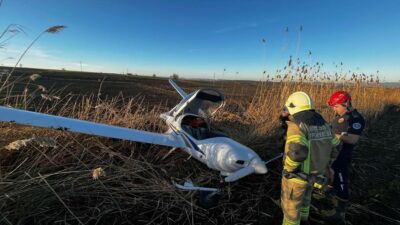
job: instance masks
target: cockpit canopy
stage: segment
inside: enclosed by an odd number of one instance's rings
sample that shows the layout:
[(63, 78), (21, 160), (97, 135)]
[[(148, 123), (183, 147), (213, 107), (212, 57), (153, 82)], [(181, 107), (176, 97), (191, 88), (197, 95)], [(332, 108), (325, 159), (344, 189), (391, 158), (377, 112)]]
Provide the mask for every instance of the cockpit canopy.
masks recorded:
[(214, 89), (201, 89), (197, 91), (189, 94), (184, 98), (181, 101), (172, 111), (174, 117), (181, 113), (188, 113), (198, 115), (205, 118), (210, 117), (214, 114), (221, 108), (223, 107), (224, 103), (224, 98), (222, 94), (218, 91)]

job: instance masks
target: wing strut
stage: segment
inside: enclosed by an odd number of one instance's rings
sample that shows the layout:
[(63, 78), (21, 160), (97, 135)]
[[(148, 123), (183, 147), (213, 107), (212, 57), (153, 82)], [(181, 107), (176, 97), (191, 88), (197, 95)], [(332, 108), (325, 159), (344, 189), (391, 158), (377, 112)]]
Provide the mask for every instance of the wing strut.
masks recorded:
[(187, 95), (187, 93), (180, 88), (172, 79), (169, 79), (169, 82), (181, 96), (183, 98), (185, 98)]

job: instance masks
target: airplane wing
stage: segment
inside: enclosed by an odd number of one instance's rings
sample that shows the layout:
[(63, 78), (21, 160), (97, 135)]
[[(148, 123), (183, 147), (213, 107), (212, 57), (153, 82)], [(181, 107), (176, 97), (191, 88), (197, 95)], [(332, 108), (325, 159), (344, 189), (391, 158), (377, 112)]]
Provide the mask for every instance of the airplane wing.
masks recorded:
[(138, 130), (104, 124), (57, 116), (34, 112), (0, 106), (0, 121), (5, 122), (13, 122), (24, 125), (28, 125), (46, 128), (52, 128), (70, 131), (80, 133), (119, 139), (153, 144), (180, 148), (186, 146), (181, 138), (173, 134), (162, 134)]
[(183, 98), (185, 98), (187, 95), (187, 93), (182, 90), (172, 79), (169, 79), (169, 82), (181, 96)]

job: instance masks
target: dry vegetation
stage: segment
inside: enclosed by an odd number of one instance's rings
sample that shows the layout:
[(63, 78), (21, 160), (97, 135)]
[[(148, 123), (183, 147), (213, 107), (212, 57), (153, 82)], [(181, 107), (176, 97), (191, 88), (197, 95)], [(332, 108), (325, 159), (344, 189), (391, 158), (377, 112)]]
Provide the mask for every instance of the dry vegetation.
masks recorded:
[[(0, 224), (203, 224), (276, 224), (282, 217), (278, 202), (280, 186), (280, 162), (274, 162), (268, 175), (253, 175), (224, 187), (219, 205), (209, 210), (201, 209), (197, 203), (198, 193), (177, 190), (170, 182), (171, 176), (177, 180), (192, 179), (195, 184), (213, 186), (218, 182), (218, 173), (193, 160), (189, 160), (184, 152), (176, 151), (166, 156), (169, 150), (162, 147), (36, 128), (19, 126), (14, 124), (1, 124), (1, 143), (4, 147), (15, 140), (31, 138), (50, 138), (56, 145), (42, 145), (37, 141), (28, 142), (18, 150), (0, 149)], [(274, 77), (260, 83), (220, 81), (212, 84), (202, 81), (179, 81), (186, 90), (192, 90), (200, 86), (215, 86), (227, 93), (227, 107), (212, 120), (212, 124), (228, 132), (233, 138), (254, 149), (265, 159), (273, 156), (281, 151), (280, 133), (277, 115), (289, 93), (300, 90), (307, 92), (315, 99), (318, 109), (328, 121), (334, 116), (326, 104), (329, 94), (338, 89), (349, 90), (354, 99), (354, 104), (370, 121), (375, 121), (384, 111), (385, 106), (399, 104), (400, 89), (390, 89), (380, 85), (375, 78), (371, 81), (366, 75), (333, 75), (321, 74), (318, 64), (310, 67), (301, 65), (293, 66), (291, 60), (283, 71), (277, 71)], [(18, 74), (5, 79), (6, 73), (2, 77), (1, 104), (10, 106), (81, 119), (158, 132), (165, 131), (166, 126), (157, 116), (178, 100), (177, 96), (172, 97), (173, 90), (150, 88), (156, 86), (168, 88), (166, 80), (141, 80), (137, 78), (134, 82), (124, 81), (130, 85), (135, 82), (136, 92), (127, 95), (122, 93), (107, 95), (107, 85), (112, 85), (114, 78), (108, 78), (109, 82), (95, 81), (97, 89), (89, 88), (93, 94), (83, 95), (72, 92), (74, 85), (62, 87), (68, 82), (63, 81), (58, 88), (56, 83), (40, 83), (43, 75)], [(387, 223), (398, 223), (400, 215), (395, 205), (387, 205), (394, 211), (389, 215), (378, 213), (376, 209), (362, 206), (360, 202), (353, 202), (350, 219), (354, 225), (366, 218)], [(316, 210), (312, 214), (314, 222), (320, 223)], [(88, 89), (81, 80), (74, 81), (82, 85), (79, 89)], [(394, 183), (394, 191), (399, 191), (398, 183)], [(159, 94), (152, 98), (150, 89)], [(357, 164), (358, 168), (364, 168), (362, 164)]]

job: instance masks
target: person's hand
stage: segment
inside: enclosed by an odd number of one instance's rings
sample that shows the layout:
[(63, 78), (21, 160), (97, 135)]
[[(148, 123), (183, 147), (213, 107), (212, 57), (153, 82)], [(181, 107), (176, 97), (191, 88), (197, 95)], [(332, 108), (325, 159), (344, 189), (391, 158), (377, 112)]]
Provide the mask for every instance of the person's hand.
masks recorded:
[(335, 134), (336, 138), (340, 140), (340, 139), (342, 135), (340, 134)]
[(328, 173), (328, 177), (327, 175), (328, 180), (328, 184), (332, 184), (334, 180), (334, 174), (335, 174), (334, 170), (330, 167), (329, 166)]
[(286, 121), (288, 121), (289, 120), (288, 115), (289, 117), (289, 113), (284, 111), (283, 111), (279, 117), (280, 122), (281, 124), (281, 128), (284, 128), (282, 129), (287, 130), (287, 126)]

